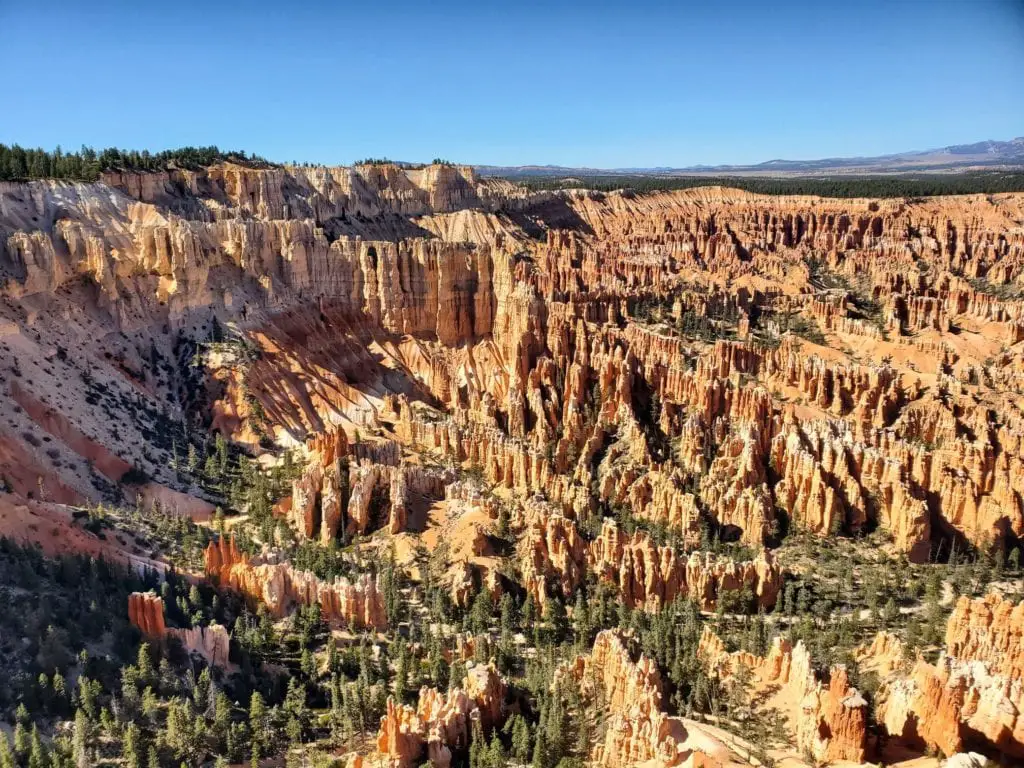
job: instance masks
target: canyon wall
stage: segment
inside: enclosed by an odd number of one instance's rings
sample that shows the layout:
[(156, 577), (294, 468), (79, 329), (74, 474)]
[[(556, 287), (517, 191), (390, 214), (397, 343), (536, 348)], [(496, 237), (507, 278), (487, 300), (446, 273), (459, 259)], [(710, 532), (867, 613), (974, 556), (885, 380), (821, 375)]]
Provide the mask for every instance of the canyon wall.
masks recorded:
[[(1020, 420), (1000, 399), (1016, 395), (1024, 312), (1011, 287), (1022, 271), (1021, 197), (1001, 195), (914, 201), (766, 197), (716, 187), (648, 195), (527, 192), (505, 182), (478, 179), (467, 169), (439, 165), (415, 171), (379, 164), (346, 169), (246, 168), (229, 164), (198, 171), (110, 174), (100, 183), (29, 182), (0, 184), (0, 237), (4, 277), (5, 357), (31, 370), (36, 408), (17, 413), (5, 430), (16, 448), (6, 468), (13, 478), (34, 472), (48, 490), (66, 487), (91, 497), (103, 481), (91, 475), (98, 445), (121, 476), (132, 469), (184, 491), (182, 479), (170, 470), (169, 445), (143, 450), (166, 409), (166, 393), (188, 388), (157, 361), (217, 333), (213, 320), (238, 327), (254, 355), (207, 354), (216, 427), (254, 448), (261, 440), (302, 441), (342, 421), (372, 428), (395, 393), (427, 407), (403, 413), (399, 432), (415, 444), (480, 466), (491, 481), (545, 495), (577, 518), (597, 506), (664, 524), (695, 546), (704, 526), (756, 547), (777, 534), (780, 509), (788, 524), (822, 535), (882, 526), (913, 560), (922, 561), (954, 535), (982, 544), (1024, 534)], [(335, 537), (334, 470), (297, 488), (296, 530), (308, 530), (319, 494), (329, 505), (312, 537)], [(79, 404), (103, 395), (152, 413), (153, 428), (113, 409), (100, 419)], [(24, 433), (41, 429), (57, 440), (57, 458), (36, 449)], [(83, 347), (60, 340), (71, 322)]]

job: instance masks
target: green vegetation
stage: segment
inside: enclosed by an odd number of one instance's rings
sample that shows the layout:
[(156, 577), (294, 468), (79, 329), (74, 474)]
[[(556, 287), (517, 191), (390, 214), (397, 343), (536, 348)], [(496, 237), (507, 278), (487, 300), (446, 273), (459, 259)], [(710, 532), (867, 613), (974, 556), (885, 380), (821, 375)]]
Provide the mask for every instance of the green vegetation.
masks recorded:
[(547, 177), (516, 177), (509, 180), (535, 190), (567, 189), (578, 188), (601, 191), (628, 190), (638, 193), (646, 193), (712, 186), (724, 186), (768, 195), (812, 195), (843, 198), (867, 197), (880, 198), (915, 198), (942, 195), (1017, 192), (1024, 191), (1024, 172), (978, 172), (958, 174), (934, 174), (879, 176), (843, 176), (823, 178), (806, 177), (802, 178), (670, 176), (600, 175), (555, 180)]
[(83, 146), (79, 152), (63, 152), (59, 146), (52, 153), (42, 149), (25, 149), (16, 144), (11, 146), (0, 144), (0, 180), (63, 179), (77, 181), (96, 181), (101, 173), (109, 171), (154, 171), (175, 168), (197, 169), (221, 162), (234, 162), (252, 167), (263, 168), (272, 166), (269, 162), (255, 155), (249, 155), (243, 151), (222, 151), (215, 147), (186, 147), (154, 153), (142, 151), (107, 148), (99, 151)]
[(995, 284), (984, 278), (971, 278), (967, 280), (975, 290), (993, 296), (998, 299), (1005, 301), (1019, 300), (1024, 297), (1024, 287), (1016, 283), (1006, 284)]

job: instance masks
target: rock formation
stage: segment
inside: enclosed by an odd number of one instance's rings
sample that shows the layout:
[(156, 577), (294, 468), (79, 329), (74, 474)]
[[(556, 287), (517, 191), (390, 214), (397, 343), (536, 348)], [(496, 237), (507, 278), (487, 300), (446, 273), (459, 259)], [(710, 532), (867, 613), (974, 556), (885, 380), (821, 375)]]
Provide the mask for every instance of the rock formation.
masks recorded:
[[(1016, 415), (989, 428), (1004, 396), (1014, 396), (1024, 305), (1005, 290), (1021, 275), (1020, 197), (1012, 195), (909, 201), (765, 197), (716, 187), (642, 196), (532, 193), (459, 167), (248, 168), (228, 163), (204, 169), (108, 174), (97, 184), (4, 183), (0, 191), (0, 238), (11, 308), (3, 317), (17, 342), (1, 352), (33, 370), (33, 407), (17, 413), (9, 433), (16, 445), (4, 475), (43, 477), (51, 486), (94, 495), (73, 454), (93, 462), (116, 481), (133, 468), (176, 486), (167, 453), (129, 451), (152, 433), (150, 425), (116, 413), (109, 424), (74, 406), (95, 385), (153, 409), (173, 382), (147, 374), (153, 351), (166, 360), (175, 352), (151, 330), (167, 326), (186, 345), (207, 339), (213, 318), (238, 322), (254, 356), (208, 355), (218, 428), (255, 447), (261, 438), (303, 440), (345, 423), (365, 426), (379, 419), (382, 394), (423, 395), (453, 418), (449, 425), (422, 411), (400, 430), (409, 440), (482, 468), (489, 480), (546, 496), (579, 517), (593, 488), (599, 501), (672, 526), (693, 542), (704, 519), (753, 545), (772, 535), (776, 505), (799, 525), (823, 535), (879, 521), (914, 560), (927, 558), (932, 538), (958, 531), (977, 543), (1024, 533), (1020, 424)], [(296, 484), (291, 515), (298, 531), (329, 538), (343, 516), (340, 469), (334, 457)], [(34, 331), (25, 336), (16, 305), (60, 292), (52, 308), (32, 312)], [(37, 455), (22, 436), (30, 426), (58, 438), (57, 457)], [(70, 315), (84, 343), (73, 350), (60, 336)], [(799, 337), (807, 323), (833, 340), (826, 348)], [(962, 327), (982, 341), (973, 350), (948, 341)], [(81, 353), (103, 361), (80, 383)], [(511, 215), (525, 213), (541, 231), (525, 231)], [(397, 530), (403, 523), (397, 503), (385, 526)], [(708, 341), (735, 328), (738, 341)], [(371, 471), (348, 468), (376, 488)], [(12, 387), (8, 396), (25, 400), (27, 389)], [(936, 377), (941, 396), (922, 377)], [(56, 382), (75, 382), (58, 395)]]
[(774, 700), (788, 718), (795, 733), (797, 749), (823, 762), (843, 761), (864, 762), (867, 752), (867, 701), (849, 683), (846, 669), (842, 666), (832, 667), (827, 683), (818, 680), (813, 670), (810, 655), (802, 642), (793, 647), (784, 638), (776, 637), (767, 656), (761, 657), (745, 652), (727, 653), (721, 640), (708, 628), (701, 638), (698, 654), (717, 675), (728, 678), (741, 666), (748, 668), (753, 674), (757, 687), (776, 686), (780, 689)]
[(142, 593), (136, 592), (129, 595), (128, 606), (128, 615), (130, 623), (139, 629), (146, 638), (153, 640), (161, 640), (166, 633), (163, 600), (153, 592)]
[(493, 665), (471, 665), (461, 688), (453, 688), (445, 694), (434, 689), (423, 687), (420, 691), (416, 708), (397, 703), (389, 696), (386, 714), (382, 717), (376, 743), (378, 752), (395, 768), (407, 768), (420, 763), (424, 755), (436, 768), (447, 768), (451, 763), (453, 752), (463, 750), (468, 747), (472, 731), (472, 723), (478, 721), (485, 731), (500, 724), (506, 690), (506, 683)]
[[(679, 719), (670, 717), (661, 710), (662, 682), (653, 660), (643, 656), (634, 662), (623, 639), (617, 632), (606, 630), (597, 634), (591, 654), (579, 657), (560, 674), (570, 674), (580, 685), (585, 697), (598, 696), (607, 708), (608, 720), (603, 740), (594, 744), (590, 757), (592, 764), (606, 768), (621, 768), (642, 764), (659, 767), (709, 765), (719, 765), (718, 761), (689, 743), (687, 728)], [(707, 741), (701, 744), (706, 750)]]
[(623, 599), (630, 607), (658, 610), (680, 597), (691, 597), (705, 610), (713, 610), (722, 594), (732, 592), (739, 596), (746, 590), (756, 605), (768, 609), (774, 606), (781, 586), (781, 570), (770, 552), (764, 550), (755, 561), (743, 563), (717, 558), (711, 553), (691, 553), (689, 557), (679, 556), (671, 546), (656, 546), (649, 535), (639, 530), (628, 536), (611, 520), (606, 520), (598, 537), (589, 543), (578, 534), (575, 524), (563, 516), (546, 514), (542, 509), (529, 514), (519, 547), (524, 584), (539, 605), (547, 600), (546, 585), (551, 581), (557, 582), (563, 595), (571, 595), (589, 571), (617, 586)]
[[(222, 162), (203, 169), (107, 173), (98, 183), (0, 182), (0, 478), (13, 500), (2, 520), (25, 540), (53, 539), (52, 527), (28, 524), (47, 503), (178, 498), (183, 515), (222, 501), (188, 457), (207, 443), (206, 426), (269, 466), (288, 448), (303, 465), (289, 488), (265, 500), (301, 540), (358, 544), (360, 557), (394, 544), (411, 573), (420, 543), (459, 551), (443, 572), (457, 603), (467, 605), (477, 590), (571, 595), (593, 571), (630, 607), (654, 611), (683, 596), (710, 610), (723, 604), (769, 609), (777, 599), (782, 573), (771, 551), (785, 525), (823, 537), (882, 529), (911, 561), (925, 562), (962, 538), (980, 547), (1017, 545), (1024, 531), (1024, 298), (1024, 196), (1016, 194), (880, 200), (758, 195), (717, 187), (659, 193), (535, 192), (444, 163), (413, 170), (379, 162), (348, 168), (251, 167)], [(1015, 755), (1020, 742), (1021, 616), (993, 600), (956, 606), (943, 659), (903, 672), (892, 637), (867, 648), (886, 681), (879, 711), (888, 733), (951, 752), (979, 739)], [(292, 566), (270, 540), (251, 558), (223, 537), (206, 551), (206, 576), (283, 616), (297, 605), (317, 604), (336, 627), (383, 629), (386, 623), (380, 580), (355, 557), (350, 577), (327, 581)], [(819, 681), (803, 648), (776, 647), (763, 659), (743, 658), (759, 677), (787, 690), (799, 746), (822, 760), (864, 758), (864, 704), (839, 667)], [(700, 761), (640, 670), (596, 758), (602, 763)], [(436, 693), (421, 696), (423, 711), (391, 706), (380, 750), (401, 763), (459, 748), (476, 703)], [(140, 595), (129, 604), (133, 622), (150, 638), (167, 633), (153, 599)], [(625, 651), (605, 637), (587, 663), (630, 677)], [(759, 553), (742, 564), (707, 553), (712, 540), (743, 543)], [(186, 643), (216, 659), (227, 646), (207, 627)], [(736, 661), (707, 640), (705, 649), (723, 670)], [(99, 547), (80, 530), (74, 546)]]
[(222, 586), (234, 589), (251, 599), (262, 602), (274, 616), (284, 616), (296, 605), (319, 604), (325, 621), (355, 628), (386, 629), (387, 622), (379, 579), (364, 573), (355, 583), (339, 577), (332, 581), (322, 581), (310, 572), (296, 570), (288, 562), (254, 562), (238, 550), (233, 538), (223, 537), (208, 545), (205, 554), (205, 569), (207, 576)]
[(139, 629), (147, 639), (162, 642), (167, 637), (174, 637), (180, 640), (187, 652), (197, 654), (204, 658), (209, 665), (225, 667), (229, 664), (230, 640), (226, 628), (216, 623), (204, 626), (181, 629), (182, 628), (166, 628), (163, 599), (151, 592), (129, 594), (128, 613), (130, 622)]
[(188, 652), (195, 653), (204, 658), (209, 665), (224, 667), (229, 665), (230, 639), (226, 628), (220, 624), (214, 623), (209, 625), (183, 629), (172, 628), (168, 630), (169, 635), (177, 637)]
[(1017, 758), (1024, 758), (1024, 719), (1019, 715), (1024, 709), (1024, 667), (1020, 641), (1024, 627), (1024, 603), (1016, 605), (991, 592), (987, 597), (973, 600), (962, 596), (947, 623), (946, 649), (934, 665), (918, 657), (909, 675), (889, 674), (879, 692), (878, 720), (890, 736), (914, 744), (923, 744), (952, 757), (970, 743), (987, 743), (999, 751)]

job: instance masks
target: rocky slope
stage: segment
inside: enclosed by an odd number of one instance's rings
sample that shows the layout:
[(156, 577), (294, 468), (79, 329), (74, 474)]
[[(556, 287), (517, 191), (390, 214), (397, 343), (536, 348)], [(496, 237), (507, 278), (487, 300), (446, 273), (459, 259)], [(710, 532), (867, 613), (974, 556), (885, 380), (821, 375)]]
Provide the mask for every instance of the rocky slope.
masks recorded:
[(569, 674), (581, 685), (585, 695), (602, 702), (608, 717), (603, 740), (594, 743), (590, 758), (594, 765), (616, 768), (633, 765), (664, 766), (720, 766), (730, 763), (732, 756), (726, 746), (705, 735), (698, 725), (667, 716), (662, 708), (662, 681), (653, 660), (642, 656), (635, 662), (624, 639), (615, 632), (605, 631), (598, 634), (591, 652), (576, 659), (574, 664), (562, 672)]
[[(892, 747), (935, 751), (950, 758), (969, 749), (1004, 755), (1016, 761), (1024, 756), (1024, 726), (1019, 715), (1024, 705), (1021, 682), (1020, 635), (1024, 628), (1024, 603), (1015, 604), (992, 593), (981, 599), (960, 598), (947, 622), (946, 647), (934, 664), (919, 655), (909, 661), (903, 642), (894, 634), (882, 631), (855, 653), (860, 671), (874, 674), (882, 683), (875, 697), (874, 725)], [(867, 701), (849, 683), (845, 667), (832, 667), (827, 681), (818, 681), (806, 648), (776, 636), (769, 653), (762, 658), (744, 651), (727, 652), (721, 640), (706, 628), (698, 652), (715, 674), (725, 681), (738, 679), (742, 667), (752, 674), (751, 697), (760, 701), (760, 706), (782, 712), (789, 722), (798, 749), (824, 763), (845, 760), (861, 762), (872, 752)]]
[(701, 639), (699, 655), (717, 675), (726, 678), (738, 676), (740, 667), (746, 667), (754, 676), (755, 689), (770, 693), (771, 705), (785, 713), (795, 734), (795, 744), (801, 754), (810, 754), (816, 762), (831, 763), (838, 761), (863, 762), (867, 755), (867, 701), (848, 682), (847, 670), (841, 666), (832, 667), (826, 681), (820, 681), (813, 670), (810, 655), (801, 642), (794, 646), (781, 637), (776, 638), (767, 656), (761, 658), (745, 652), (727, 653), (720, 639), (707, 629)]

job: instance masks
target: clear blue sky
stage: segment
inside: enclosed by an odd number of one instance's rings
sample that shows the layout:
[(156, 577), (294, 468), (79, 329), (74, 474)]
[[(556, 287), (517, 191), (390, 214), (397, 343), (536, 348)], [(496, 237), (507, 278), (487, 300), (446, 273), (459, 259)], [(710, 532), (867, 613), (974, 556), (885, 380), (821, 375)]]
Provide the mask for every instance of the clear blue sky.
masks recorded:
[(345, 163), (367, 156), (499, 164), (554, 164), (610, 167), (737, 163), (884, 153), (1024, 135), (1024, 0), (829, 0), (741, 2), (608, 2), (454, 1), (323, 3), (256, 0), (237, 2), (61, 0), (0, 0), (0, 142), (70, 149), (82, 145), (161, 149), (189, 144), (254, 151), (273, 160)]

